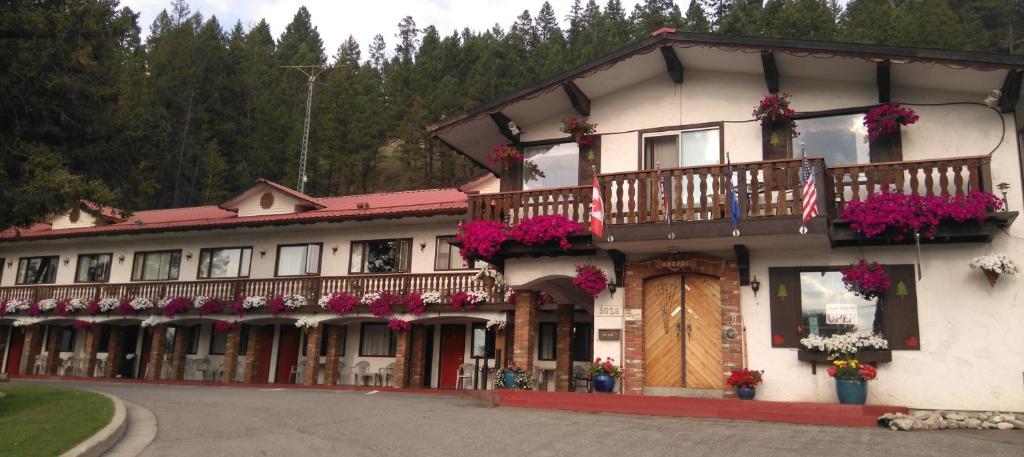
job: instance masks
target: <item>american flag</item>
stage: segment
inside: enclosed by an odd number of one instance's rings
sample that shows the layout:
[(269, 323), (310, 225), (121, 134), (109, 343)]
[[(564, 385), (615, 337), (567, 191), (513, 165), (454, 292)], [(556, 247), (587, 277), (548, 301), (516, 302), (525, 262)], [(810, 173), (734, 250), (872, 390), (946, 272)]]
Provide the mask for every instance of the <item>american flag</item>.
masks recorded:
[(803, 224), (805, 225), (812, 218), (818, 215), (816, 202), (817, 198), (815, 185), (814, 168), (807, 159), (806, 154), (803, 154), (800, 176), (803, 183), (802, 194), (802, 204)]

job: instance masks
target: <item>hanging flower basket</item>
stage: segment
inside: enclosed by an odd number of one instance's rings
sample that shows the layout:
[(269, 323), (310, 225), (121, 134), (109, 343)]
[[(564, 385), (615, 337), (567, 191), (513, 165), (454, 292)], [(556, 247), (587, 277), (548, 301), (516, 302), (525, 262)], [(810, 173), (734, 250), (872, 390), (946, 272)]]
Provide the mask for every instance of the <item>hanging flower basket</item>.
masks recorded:
[(601, 292), (607, 289), (608, 280), (602, 269), (592, 265), (586, 265), (576, 264), (576, 276), (571, 282), (577, 287), (594, 297), (599, 296)]
[(463, 246), (459, 253), (467, 263), (472, 263), (475, 258), (487, 260), (500, 250), (502, 245), (507, 239), (506, 226), (500, 222), (491, 220), (475, 220), (460, 225), (456, 238)]
[(878, 298), (885, 294), (891, 284), (890, 280), (887, 276), (883, 266), (875, 262), (868, 263), (865, 259), (861, 258), (857, 264), (841, 270), (843, 281), (849, 291), (867, 300), (873, 300)]
[(491, 153), (488, 157), (489, 162), (497, 164), (509, 163), (515, 161), (521, 161), (524, 159), (524, 155), (512, 145), (504, 144), (497, 145), (493, 148)]
[(411, 323), (402, 319), (398, 318), (391, 318), (388, 322), (388, 327), (392, 332), (399, 333), (403, 333), (411, 329)]
[(885, 136), (891, 135), (897, 131), (900, 125), (904, 126), (913, 124), (919, 120), (919, 116), (912, 109), (905, 107), (901, 107), (898, 101), (886, 104), (880, 105), (868, 111), (864, 117), (863, 123), (867, 128), (869, 139), (873, 141)]
[(774, 94), (764, 97), (754, 109), (752, 115), (759, 122), (762, 127), (773, 128), (777, 128), (781, 126), (788, 126), (793, 137), (797, 136), (796, 126), (793, 118), (796, 113), (790, 106), (790, 94), (785, 93), (780, 95)]
[(981, 269), (989, 283), (991, 287), (994, 287), (1000, 275), (1003, 274), (1014, 275), (1020, 270), (1009, 256), (1004, 254), (990, 254), (982, 256), (976, 257), (970, 262), (969, 266), (973, 269)]
[(333, 312), (339, 315), (344, 315), (356, 308), (359, 304), (359, 299), (347, 293), (341, 292), (322, 296), (318, 302), (320, 307), (329, 312)]
[(593, 134), (596, 132), (597, 123), (589, 123), (589, 117), (576, 118), (573, 114), (562, 120), (561, 132), (565, 133), (578, 145), (582, 147), (590, 146), (594, 140)]

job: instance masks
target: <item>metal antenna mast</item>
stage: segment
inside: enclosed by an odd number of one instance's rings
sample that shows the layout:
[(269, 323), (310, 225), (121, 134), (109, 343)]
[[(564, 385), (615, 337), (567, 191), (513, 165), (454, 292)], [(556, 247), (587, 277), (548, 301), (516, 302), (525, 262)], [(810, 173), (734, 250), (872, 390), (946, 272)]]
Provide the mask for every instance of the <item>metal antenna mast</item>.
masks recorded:
[(306, 167), (308, 151), (308, 140), (310, 127), (311, 111), (311, 107), (313, 96), (314, 84), (318, 76), (327, 69), (319, 65), (310, 65), (306, 66), (282, 66), (282, 68), (292, 68), (297, 69), (307, 76), (308, 82), (308, 89), (304, 124), (301, 149), (298, 178), (296, 189), (300, 193), (304, 192), (304, 185), (307, 180), (306, 173)]

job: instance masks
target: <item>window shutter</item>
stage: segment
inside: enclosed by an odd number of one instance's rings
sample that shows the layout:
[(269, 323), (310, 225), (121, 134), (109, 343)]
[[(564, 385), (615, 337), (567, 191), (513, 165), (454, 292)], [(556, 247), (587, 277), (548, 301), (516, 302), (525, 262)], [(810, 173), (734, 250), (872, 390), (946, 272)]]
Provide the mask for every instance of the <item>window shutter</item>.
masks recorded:
[(884, 314), (883, 331), (884, 335), (889, 342), (890, 349), (899, 350), (920, 350), (920, 345), (916, 293), (916, 285), (915, 266), (911, 265), (885, 265), (886, 272), (891, 281), (891, 286), (883, 299)]
[(579, 165), (579, 180), (578, 185), (583, 186), (588, 186), (592, 184), (592, 179), (595, 173), (600, 173), (601, 155), (601, 136), (595, 135), (592, 143), (588, 146), (580, 146), (580, 156), (578, 161)]
[[(502, 160), (500, 182), (500, 192), (514, 191), (518, 191), (522, 190), (523, 182), (523, 160)], [(526, 154), (518, 144), (512, 145), (521, 151), (520, 152)]]
[(787, 123), (784, 122), (777, 125), (767, 126), (762, 126), (763, 156), (763, 160), (769, 160), (784, 159), (792, 157), (792, 127)]
[(897, 130), (889, 135), (885, 135), (870, 141), (870, 162), (875, 163), (902, 161), (902, 146), (900, 126), (897, 124)]
[(774, 267), (769, 269), (769, 283), (771, 326), (771, 342), (773, 347), (798, 348), (800, 338), (802, 337), (801, 318), (799, 273), (796, 268), (788, 267)]
[(306, 264), (305, 269), (306, 274), (314, 275), (319, 274), (320, 258), (320, 246), (315, 244), (309, 244), (307, 248)]

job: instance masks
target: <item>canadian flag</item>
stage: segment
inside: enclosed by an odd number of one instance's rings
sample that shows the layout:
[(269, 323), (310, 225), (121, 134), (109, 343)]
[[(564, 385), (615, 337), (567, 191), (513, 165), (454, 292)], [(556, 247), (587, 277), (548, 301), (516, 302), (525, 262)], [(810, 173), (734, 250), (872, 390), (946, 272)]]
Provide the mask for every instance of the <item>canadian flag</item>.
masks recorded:
[(603, 237), (603, 221), (604, 217), (603, 200), (597, 177), (594, 175), (593, 182), (590, 229), (594, 237)]

